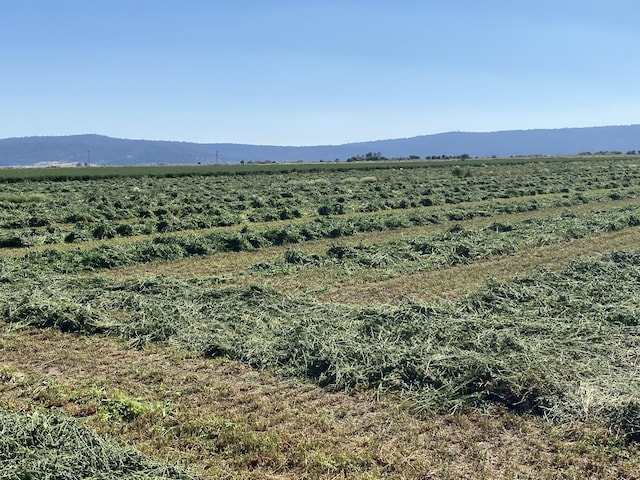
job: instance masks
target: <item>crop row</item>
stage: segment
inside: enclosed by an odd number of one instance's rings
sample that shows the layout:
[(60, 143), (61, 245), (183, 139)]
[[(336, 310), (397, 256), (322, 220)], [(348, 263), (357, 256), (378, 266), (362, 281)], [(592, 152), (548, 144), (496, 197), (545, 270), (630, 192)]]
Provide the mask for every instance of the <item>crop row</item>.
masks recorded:
[(114, 478), (134, 480), (144, 478), (150, 478), (170, 480), (188, 480), (193, 478), (173, 467), (154, 462), (133, 449), (119, 446), (100, 436), (94, 431), (82, 425), (76, 420), (57, 414), (47, 414), (37, 411), (33, 413), (14, 413), (0, 408), (0, 477), (10, 479), (30, 479), (35, 478), (47, 480), (81, 478), (92, 480)]
[(522, 248), (540, 246), (572, 239), (581, 238), (600, 233), (615, 231), (640, 225), (640, 207), (626, 207), (604, 212), (590, 212), (577, 214), (566, 211), (563, 215), (525, 220), (506, 224), (497, 222), (477, 230), (469, 230), (456, 223), (444, 233), (397, 240), (388, 243), (368, 245), (347, 245), (336, 243), (327, 248), (325, 252), (309, 254), (294, 248), (288, 250), (280, 261), (256, 264), (250, 269), (255, 272), (281, 274), (285, 272), (291, 273), (306, 269), (331, 265), (340, 268), (343, 273), (351, 273), (361, 269), (375, 269), (385, 275), (437, 269), (468, 263), (495, 255), (513, 254)]
[[(615, 195), (608, 191), (597, 191), (575, 194), (562, 194), (466, 203), (454, 205), (450, 204), (381, 212), (352, 214), (347, 216), (337, 215), (319, 215), (300, 218), (300, 212), (287, 210), (287, 215), (281, 215), (274, 224), (282, 225), (282, 220), (295, 224), (308, 224), (313, 221), (321, 222), (360, 223), (367, 217), (375, 218), (378, 213), (386, 218), (385, 223), (390, 225), (395, 222), (400, 226), (407, 226), (411, 224), (424, 224), (424, 218), (430, 218), (429, 223), (440, 223), (453, 220), (463, 220), (482, 216), (486, 217), (504, 213), (510, 213), (603, 202), (634, 199), (640, 190), (637, 186), (615, 192)], [(214, 229), (218, 227), (234, 225), (244, 217), (211, 217), (201, 214), (182, 217), (161, 216), (160, 219), (150, 218), (135, 221), (111, 220), (102, 220), (98, 222), (79, 221), (69, 224), (58, 224), (45, 227), (11, 228), (0, 234), (0, 248), (16, 248), (65, 243), (78, 243), (88, 241), (162, 234), (178, 232)]]
[(640, 253), (617, 252), (599, 261), (573, 262), (564, 272), (539, 271), (511, 282), (495, 282), (454, 302), (436, 305), (408, 303), (398, 306), (353, 307), (319, 303), (304, 295), (288, 295), (256, 286), (237, 288), (216, 288), (207, 280), (178, 281), (166, 278), (118, 281), (97, 277), (24, 277), (24, 271), (4, 278), (12, 287), (3, 290), (0, 307), (6, 320), (22, 325), (58, 328), (65, 331), (102, 332), (132, 340), (137, 345), (153, 342), (165, 342), (208, 355), (239, 359), (258, 368), (272, 368), (283, 374), (309, 378), (326, 387), (396, 391), (413, 397), (417, 409), (444, 411), (496, 402), (516, 411), (536, 413), (561, 422), (579, 419), (602, 423), (632, 441), (640, 439), (640, 367), (637, 361), (640, 350), (640, 328), (637, 293), (640, 286)]
[[(28, 252), (16, 260), (27, 266), (45, 271), (70, 272), (109, 268), (223, 252), (244, 251), (275, 245), (291, 245), (311, 240), (327, 238), (339, 238), (361, 233), (389, 230), (483, 217), (490, 217), (500, 213), (512, 213), (514, 209), (525, 211), (538, 208), (538, 202), (532, 201), (514, 205), (510, 203), (496, 203), (492, 205), (478, 205), (462, 209), (437, 211), (430, 209), (352, 217), (319, 218), (315, 220), (282, 225), (268, 225), (253, 229), (246, 227), (240, 230), (218, 230), (197, 234), (160, 235), (146, 239), (133, 240), (127, 243), (103, 244), (97, 247), (64, 249), (50, 248)], [(507, 252), (519, 247), (513, 241), (517, 236), (521, 245), (541, 244), (566, 238), (576, 238), (598, 232), (615, 230), (637, 225), (640, 217), (640, 206), (631, 205), (620, 209), (601, 213), (568, 214), (561, 218), (541, 219), (524, 223), (511, 234), (505, 235), (514, 227), (494, 225), (493, 232), (490, 227), (474, 237), (452, 229), (448, 235), (456, 237), (434, 238), (435, 244), (429, 247), (424, 243), (421, 255), (429, 253), (435, 260), (437, 248), (443, 251), (446, 258), (470, 259), (474, 257)], [(367, 252), (363, 251), (360, 257), (365, 259)], [(491, 240), (495, 245), (485, 244)], [(350, 260), (348, 254), (344, 260)]]
[(392, 168), (365, 170), (312, 171), (246, 175), (229, 177), (189, 176), (174, 178), (147, 177), (57, 182), (26, 182), (4, 185), (0, 194), (0, 229), (62, 228), (66, 225), (82, 225), (83, 234), (99, 235), (93, 231), (102, 227), (109, 236), (120, 226), (124, 234), (153, 230), (158, 232), (270, 221), (324, 215), (404, 209), (433, 205), (452, 205), (468, 202), (558, 194), (583, 194), (605, 190), (612, 196), (636, 188), (640, 183), (640, 170), (629, 160), (615, 164), (586, 160), (582, 162), (545, 162), (516, 165), (479, 165), (463, 167), (461, 176), (455, 167)]

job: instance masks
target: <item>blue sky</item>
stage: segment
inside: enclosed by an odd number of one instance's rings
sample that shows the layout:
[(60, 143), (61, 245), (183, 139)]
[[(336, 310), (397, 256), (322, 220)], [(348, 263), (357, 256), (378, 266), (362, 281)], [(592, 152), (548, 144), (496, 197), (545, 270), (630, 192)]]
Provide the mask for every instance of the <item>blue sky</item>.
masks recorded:
[(285, 1), (107, 0), (24, 0), (3, 2), (0, 12), (0, 138), (40, 135), (95, 133), (125, 138), (288, 145), (335, 144), (454, 131), (484, 131), (633, 124), (640, 123), (640, 3), (635, 0), (574, 1), (366, 0)]

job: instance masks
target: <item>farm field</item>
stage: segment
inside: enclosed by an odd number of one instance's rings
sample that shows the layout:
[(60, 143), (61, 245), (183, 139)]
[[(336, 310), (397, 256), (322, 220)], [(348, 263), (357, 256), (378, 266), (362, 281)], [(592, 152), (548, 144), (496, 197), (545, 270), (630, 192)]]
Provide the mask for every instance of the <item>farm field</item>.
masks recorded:
[(215, 167), (11, 170), (0, 174), (0, 472), (11, 472), (7, 478), (269, 478), (405, 478), (568, 478), (640, 479), (640, 158), (628, 154), (608, 157), (493, 159), (441, 162), (341, 163)]

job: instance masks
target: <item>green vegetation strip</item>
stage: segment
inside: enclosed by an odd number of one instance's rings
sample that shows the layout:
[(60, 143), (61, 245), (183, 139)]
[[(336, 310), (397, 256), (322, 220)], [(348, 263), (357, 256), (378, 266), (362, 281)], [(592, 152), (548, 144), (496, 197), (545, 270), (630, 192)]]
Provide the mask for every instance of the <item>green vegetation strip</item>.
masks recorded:
[(640, 170), (634, 158), (623, 158), (614, 163), (592, 159), (573, 162), (550, 161), (527, 164), (471, 164), (448, 166), (418, 163), (422, 168), (403, 168), (393, 163), (385, 168), (356, 171), (332, 169), (289, 171), (275, 175), (249, 169), (250, 175), (236, 175), (229, 177), (194, 175), (166, 178), (133, 175), (114, 178), (90, 178), (84, 181), (31, 181), (4, 185), (0, 194), (0, 245), (6, 248), (27, 247), (45, 244), (72, 243), (220, 227), (298, 219), (308, 221), (318, 216), (343, 215), (396, 211), (406, 215), (407, 210), (428, 206), (466, 209), (476, 202), (533, 202), (531, 208), (548, 208), (552, 199), (569, 205), (614, 199), (631, 198), (639, 194)]
[[(454, 205), (439, 205), (427, 207), (400, 208), (389, 211), (377, 208), (372, 212), (353, 212), (336, 216), (332, 215), (303, 215), (298, 211), (282, 210), (279, 214), (265, 213), (248, 221), (244, 218), (225, 215), (198, 219), (189, 214), (176, 216), (172, 215), (154, 219), (147, 218), (142, 220), (122, 219), (77, 222), (57, 224), (50, 219), (42, 218), (37, 219), (27, 218), (30, 208), (21, 207), (17, 210), (6, 209), (4, 213), (10, 220), (12, 227), (0, 229), (0, 249), (49, 248), (54, 245), (74, 245), (90, 246), (98, 242), (108, 243), (134, 241), (163, 234), (207, 234), (232, 228), (250, 228), (254, 230), (269, 228), (294, 228), (298, 225), (310, 225), (316, 222), (330, 225), (336, 223), (340, 225), (347, 223), (362, 224), (368, 221), (380, 224), (384, 228), (394, 228), (425, 224), (425, 218), (430, 223), (443, 223), (449, 221), (461, 221), (498, 215), (539, 212), (549, 209), (565, 208), (590, 209), (607, 208), (616, 205), (620, 206), (638, 203), (636, 187), (616, 193), (614, 201), (610, 197), (610, 191), (598, 191), (577, 195), (554, 194), (465, 202)], [(347, 230), (338, 229), (334, 233), (344, 235)], [(26, 216), (22, 221), (17, 220), (20, 215)], [(27, 226), (33, 221), (37, 226)]]
[[(579, 238), (601, 232), (619, 230), (640, 224), (640, 206), (631, 205), (617, 210), (576, 214), (568, 213), (564, 216), (530, 220), (514, 225), (495, 223), (476, 232), (469, 232), (455, 225), (444, 234), (398, 242), (389, 246), (350, 247), (334, 245), (327, 252), (326, 258), (292, 251), (286, 254), (284, 263), (260, 265), (255, 269), (282, 271), (282, 264), (297, 268), (306, 265), (322, 265), (330, 261), (344, 262), (344, 266), (387, 268), (397, 272), (423, 264), (428, 268), (437, 268), (468, 262), (496, 254), (512, 253), (523, 246), (538, 245), (573, 238)], [(354, 219), (336, 219), (270, 228), (262, 230), (220, 231), (202, 235), (163, 235), (152, 239), (113, 245), (104, 245), (91, 249), (50, 249), (30, 252), (22, 257), (3, 259), (8, 268), (36, 268), (42, 271), (68, 273), (126, 266), (162, 260), (172, 260), (221, 252), (247, 251), (272, 245), (289, 245), (320, 238), (338, 238), (366, 232), (401, 229), (408, 225), (438, 223), (432, 212), (412, 213), (405, 218), (397, 216)]]
[(256, 264), (250, 269), (250, 273), (266, 272), (271, 274), (294, 273), (304, 269), (332, 266), (340, 270), (342, 277), (363, 269), (374, 269), (378, 276), (398, 275), (419, 271), (440, 269), (461, 264), (466, 264), (497, 255), (512, 254), (523, 248), (546, 245), (572, 239), (582, 238), (600, 233), (616, 231), (640, 225), (640, 206), (601, 212), (592, 212), (577, 214), (567, 211), (564, 215), (531, 219), (520, 222), (508, 223), (495, 222), (477, 230), (468, 230), (456, 223), (444, 233), (397, 240), (383, 244), (365, 245), (348, 245), (337, 243), (332, 245), (323, 253), (308, 254), (299, 250), (289, 249), (280, 261)]
[(287, 295), (256, 286), (220, 289), (204, 281), (180, 281), (163, 278), (119, 282), (102, 278), (24, 277), (28, 272), (6, 272), (2, 279), (12, 287), (3, 290), (2, 307), (5, 319), (15, 324), (58, 328), (64, 331), (101, 332), (129, 339), (135, 345), (161, 341), (210, 356), (236, 358), (256, 367), (274, 369), (283, 374), (309, 378), (330, 388), (376, 389), (400, 392), (412, 398), (417, 409), (447, 411), (496, 402), (516, 411), (536, 413), (561, 422), (579, 419), (599, 423), (631, 441), (640, 440), (640, 364), (640, 314), (637, 297), (640, 274), (640, 252), (618, 252), (598, 261), (573, 263), (563, 272), (539, 271), (511, 282), (497, 282), (448, 304), (434, 305), (413, 302), (397, 306), (352, 307), (319, 302), (303, 295)]
[[(637, 248), (640, 235), (640, 227), (636, 227), (614, 232), (609, 232), (570, 241), (520, 249), (514, 254), (492, 256), (483, 261), (465, 263), (437, 270), (425, 270), (382, 278), (368, 270), (363, 270), (346, 278), (334, 281), (319, 293), (321, 300), (361, 305), (398, 303), (410, 299), (418, 301), (449, 301), (464, 294), (469, 293), (484, 285), (489, 278), (507, 281), (516, 275), (525, 274), (541, 268), (556, 270), (564, 269), (572, 260), (583, 259), (596, 259), (618, 250), (632, 250)], [(280, 291), (301, 291), (301, 285), (322, 285), (326, 272), (317, 269), (304, 275), (262, 277), (270, 284), (275, 284)]]
[[(78, 167), (14, 168), (0, 168), (0, 182), (10, 183), (24, 181), (56, 181), (85, 180), (107, 178), (139, 177), (174, 178), (186, 176), (242, 175), (260, 173), (316, 172), (342, 170), (369, 170), (399, 168), (418, 168), (463, 165), (469, 166), (502, 165), (519, 165), (533, 163), (559, 163), (583, 162), (585, 158), (575, 157), (522, 157), (518, 158), (475, 159), (462, 162), (458, 160), (440, 160), (410, 161), (401, 159), (390, 161), (366, 162), (331, 162), (317, 163), (311, 162), (258, 164), (192, 165), (156, 165), (82, 168)], [(606, 158), (602, 157), (593, 157), (589, 161), (603, 161), (618, 160), (619, 157)]]
[(14, 479), (63, 480), (85, 479), (90, 480), (104, 480), (116, 478), (127, 480), (188, 480), (192, 478), (174, 467), (160, 464), (151, 460), (130, 448), (118, 446), (104, 439), (77, 421), (57, 414), (48, 414), (38, 411), (31, 413), (15, 413), (0, 408), (0, 478)]

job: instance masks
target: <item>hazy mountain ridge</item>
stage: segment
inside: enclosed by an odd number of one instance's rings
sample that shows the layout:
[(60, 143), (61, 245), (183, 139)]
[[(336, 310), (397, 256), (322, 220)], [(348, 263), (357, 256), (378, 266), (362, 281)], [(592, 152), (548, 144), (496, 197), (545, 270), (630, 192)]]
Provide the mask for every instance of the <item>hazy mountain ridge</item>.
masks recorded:
[(118, 139), (94, 134), (65, 136), (31, 137), (0, 139), (0, 166), (22, 166), (40, 164), (72, 164), (113, 165), (201, 163), (205, 164), (224, 163), (237, 163), (241, 161), (331, 161), (337, 159), (343, 160), (370, 152), (379, 152), (388, 158), (441, 155), (454, 156), (465, 153), (475, 157), (530, 155), (564, 155), (584, 152), (640, 150), (640, 125), (553, 129), (517, 130), (481, 133), (475, 132), (453, 132), (404, 138), (335, 145), (305, 146), (276, 146), (221, 143), (203, 144), (184, 142)]

